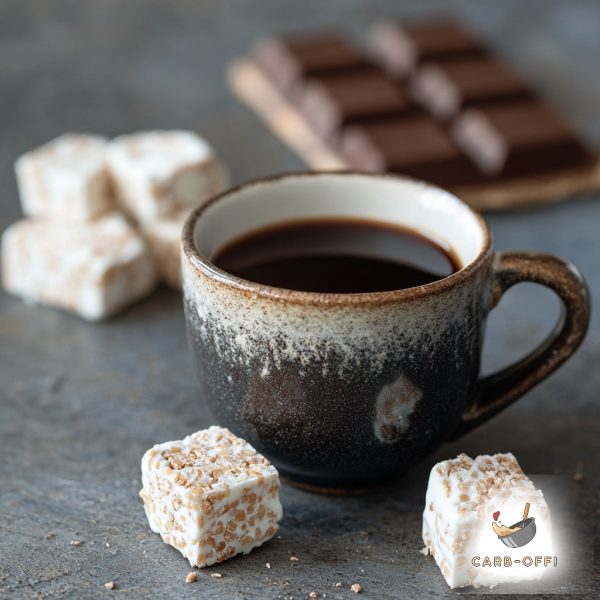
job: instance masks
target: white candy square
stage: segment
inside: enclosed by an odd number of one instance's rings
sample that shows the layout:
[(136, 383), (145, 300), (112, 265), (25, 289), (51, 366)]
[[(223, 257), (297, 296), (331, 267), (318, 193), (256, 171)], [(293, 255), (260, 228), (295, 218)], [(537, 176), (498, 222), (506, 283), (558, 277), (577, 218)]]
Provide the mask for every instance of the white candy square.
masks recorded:
[[(423, 540), (426, 546), (424, 553), (433, 555), (450, 588), (469, 586), (494, 586), (500, 583), (540, 578), (553, 564), (550, 512), (544, 496), (525, 475), (513, 455), (509, 454), (483, 455), (473, 459), (462, 453), (456, 459), (440, 462), (431, 470), (423, 516)], [(536, 563), (535, 556), (543, 557), (540, 564)]]
[(277, 530), (282, 511), (279, 496), (280, 483), (277, 470), (249, 444), (224, 428), (213, 426), (179, 440), (156, 445), (145, 453), (142, 459), (142, 489), (140, 493), (151, 529), (160, 534), (164, 542), (178, 549), (189, 561), (192, 566), (207, 566), (230, 558), (240, 553), (246, 554), (272, 537)]
[(224, 168), (217, 159), (211, 146), (203, 139), (194, 133), (185, 131), (147, 131), (120, 136), (110, 142), (107, 157), (107, 163), (116, 191), (118, 200), (123, 208), (140, 223), (157, 219), (186, 207), (194, 207), (225, 188), (227, 178)]
[(102, 136), (80, 133), (67, 133), (21, 156), (15, 163), (18, 187), (23, 211), (27, 216), (82, 221), (94, 219), (114, 209), (114, 201), (109, 177), (105, 165), (105, 154), (108, 141)]
[(98, 320), (108, 317), (150, 293), (155, 287), (157, 278), (154, 263), (144, 241), (120, 214), (112, 213), (93, 221), (81, 223), (25, 219), (12, 225), (4, 232), (2, 240), (2, 269), (3, 283), (6, 290), (29, 301), (58, 307), (76, 313), (85, 319)]
[(181, 278), (181, 232), (186, 216), (190, 213), (188, 208), (173, 215), (146, 222), (141, 225), (141, 230), (154, 258), (162, 281), (174, 289), (181, 290), (182, 285)]

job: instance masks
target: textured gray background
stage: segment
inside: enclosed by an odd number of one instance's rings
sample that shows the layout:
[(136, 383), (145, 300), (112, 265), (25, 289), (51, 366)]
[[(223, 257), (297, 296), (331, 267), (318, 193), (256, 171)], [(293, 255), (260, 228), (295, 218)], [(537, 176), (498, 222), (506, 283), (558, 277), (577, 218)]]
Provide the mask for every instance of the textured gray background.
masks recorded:
[[(546, 585), (547, 591), (591, 596), (599, 573), (591, 555), (598, 531), (600, 317), (596, 313), (585, 345), (567, 366), (493, 421), (419, 465), (388, 491), (361, 498), (328, 498), (283, 488), (285, 510), (279, 538), (247, 557), (232, 560), (214, 569), (225, 576), (217, 581), (202, 573), (198, 584), (185, 585), (186, 562), (148, 529), (138, 497), (140, 455), (155, 442), (181, 437), (212, 422), (198, 398), (184, 334), (180, 295), (164, 290), (105, 325), (91, 325), (53, 310), (29, 307), (0, 294), (0, 597), (95, 597), (104, 594), (127, 597), (305, 598), (312, 589), (333, 599), (354, 597), (347, 586), (360, 581), (366, 598), (453, 597), (432, 560), (421, 557), (420, 520), (428, 472), (433, 462), (465, 452), (513, 451), (527, 472), (558, 475), (569, 499), (561, 523), (570, 531), (572, 568), (565, 580)], [(376, 18), (386, 15), (421, 15), (452, 8), (518, 66), (597, 145), (600, 141), (600, 2), (539, 0), (386, 2), (370, 0), (248, 1), (2, 0), (0, 8), (0, 230), (20, 216), (11, 162), (21, 153), (67, 130), (87, 130), (110, 135), (146, 128), (190, 128), (206, 134), (226, 160), (236, 181), (301, 167), (300, 162), (227, 92), (223, 66), (263, 32), (335, 24), (359, 34)], [(532, 210), (489, 216), (499, 249), (538, 249), (557, 253), (575, 261), (587, 276), (594, 298), (600, 297), (600, 197)], [(511, 361), (543, 337), (558, 313), (558, 304), (550, 293), (524, 284), (508, 294), (491, 320), (487, 336), (486, 365), (491, 369)], [(580, 460), (585, 464), (585, 478), (577, 484), (570, 478)], [(114, 579), (120, 589), (108, 593), (102, 584)], [(301, 557), (296, 566), (289, 566), (288, 553)], [(526, 592), (527, 586), (514, 586), (507, 591)], [(336, 580), (345, 583), (341, 591), (332, 587)]]

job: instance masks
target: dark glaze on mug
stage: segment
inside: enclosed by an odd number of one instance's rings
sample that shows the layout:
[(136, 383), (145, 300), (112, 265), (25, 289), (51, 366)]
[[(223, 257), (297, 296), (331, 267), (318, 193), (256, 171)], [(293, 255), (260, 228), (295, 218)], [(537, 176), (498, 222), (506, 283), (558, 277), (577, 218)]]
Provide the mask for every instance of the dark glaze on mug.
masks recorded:
[[(253, 182), (219, 196), (190, 215), (183, 230), (183, 275), (186, 321), (202, 395), (220, 421), (272, 459), (284, 477), (308, 486), (354, 490), (378, 483), (405, 470), (441, 445), (444, 440), (465, 433), (504, 408), (559, 366), (575, 351), (586, 331), (589, 315), (589, 301), (585, 284), (574, 266), (556, 257), (535, 253), (493, 253), (490, 231), (481, 217), (455, 198), (432, 186), (401, 177), (349, 173), (339, 174), (324, 173), (286, 176)], [(420, 202), (426, 218), (428, 209), (442, 211), (437, 227), (447, 227), (460, 245), (462, 236), (476, 236), (470, 259), (460, 271), (426, 285), (392, 291), (363, 294), (334, 294), (291, 291), (250, 282), (223, 272), (208, 259), (216, 242), (215, 225), (241, 209), (260, 209), (257, 200), (277, 196), (277, 202), (292, 201), (299, 191), (329, 197), (334, 191), (341, 207), (345, 192), (375, 196), (386, 189), (391, 201)], [(485, 318), (507, 288), (520, 281), (534, 281), (553, 288), (566, 306), (566, 316), (547, 342), (511, 368), (483, 379), (478, 377)]]

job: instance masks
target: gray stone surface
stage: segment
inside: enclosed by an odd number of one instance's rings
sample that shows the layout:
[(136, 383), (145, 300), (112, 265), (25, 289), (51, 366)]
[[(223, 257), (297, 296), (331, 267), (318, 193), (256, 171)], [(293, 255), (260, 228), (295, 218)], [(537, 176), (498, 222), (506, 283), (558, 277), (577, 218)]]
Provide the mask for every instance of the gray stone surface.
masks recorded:
[[(330, 598), (354, 597), (347, 587), (359, 581), (367, 598), (453, 597), (432, 560), (421, 556), (420, 520), (428, 472), (434, 461), (457, 455), (513, 450), (527, 472), (556, 475), (569, 499), (560, 520), (569, 533), (572, 568), (566, 580), (544, 584), (545, 592), (591, 597), (598, 582), (598, 566), (591, 554), (598, 541), (598, 496), (600, 316), (596, 313), (585, 345), (568, 365), (500, 416), (463, 439), (445, 446), (388, 490), (357, 498), (318, 497), (286, 487), (282, 495), (285, 511), (279, 537), (256, 552), (212, 569), (225, 575), (218, 581), (201, 572), (198, 584), (184, 584), (188, 566), (180, 556), (149, 531), (138, 496), (140, 455), (153, 443), (183, 436), (212, 422), (197, 394), (186, 343), (179, 295), (164, 290), (105, 325), (91, 325), (53, 310), (31, 307), (0, 294), (0, 598), (85, 598), (111, 594), (121, 597), (304, 598), (313, 590)], [(197, 129), (211, 139), (230, 166), (235, 181), (301, 167), (300, 162), (227, 92), (223, 66), (262, 33), (282, 29), (338, 24), (360, 34), (370, 22), (384, 15), (423, 15), (452, 7), (522, 69), (596, 144), (600, 141), (600, 79), (598, 75), (600, 3), (584, 0), (405, 2), (366, 0), (243, 1), (2, 0), (0, 14), (0, 230), (20, 216), (11, 162), (22, 152), (66, 130), (89, 130), (111, 135), (143, 128), (178, 127)], [(587, 276), (594, 298), (600, 297), (600, 198), (594, 197), (538, 209), (489, 216), (499, 248), (529, 248), (554, 252), (574, 260)], [(507, 294), (489, 324), (486, 352), (487, 369), (512, 361), (545, 335), (559, 311), (556, 300), (547, 292), (525, 284)], [(576, 483), (570, 478), (580, 460), (586, 469), (583, 481)], [(115, 580), (118, 590), (106, 592), (104, 582)], [(293, 567), (287, 559), (290, 552), (302, 559)], [(527, 586), (511, 586), (509, 594), (527, 591)]]

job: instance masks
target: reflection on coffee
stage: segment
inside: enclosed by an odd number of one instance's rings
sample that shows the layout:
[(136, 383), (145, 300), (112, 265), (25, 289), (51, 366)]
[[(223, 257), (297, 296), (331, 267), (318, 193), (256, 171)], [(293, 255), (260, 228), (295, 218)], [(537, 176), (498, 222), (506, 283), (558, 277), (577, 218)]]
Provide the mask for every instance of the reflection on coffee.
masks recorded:
[(220, 268), (238, 277), (262, 284), (301, 291), (329, 293), (360, 293), (396, 290), (430, 283), (452, 274), (462, 267), (453, 249), (444, 247), (414, 230), (379, 222), (349, 219), (321, 219), (290, 222), (253, 232), (232, 242), (217, 253), (211, 260)]

